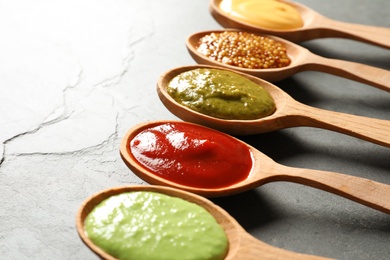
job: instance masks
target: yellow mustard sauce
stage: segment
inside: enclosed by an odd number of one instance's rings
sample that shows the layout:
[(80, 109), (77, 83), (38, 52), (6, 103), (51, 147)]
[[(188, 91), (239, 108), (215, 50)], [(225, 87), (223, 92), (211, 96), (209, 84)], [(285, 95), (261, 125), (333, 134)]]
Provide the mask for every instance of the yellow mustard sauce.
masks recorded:
[(303, 26), (303, 20), (300, 14), (296, 8), (286, 3), (276, 0), (222, 0), (220, 3), (219, 8), (228, 15), (236, 19), (251, 25), (265, 28), (282, 30), (299, 28)]

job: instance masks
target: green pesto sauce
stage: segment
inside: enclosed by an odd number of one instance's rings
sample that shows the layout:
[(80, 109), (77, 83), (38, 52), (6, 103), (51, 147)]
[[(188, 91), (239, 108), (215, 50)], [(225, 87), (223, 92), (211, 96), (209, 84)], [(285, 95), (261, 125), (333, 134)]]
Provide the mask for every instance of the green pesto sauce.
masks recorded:
[(119, 259), (162, 259), (173, 260), (178, 259), (182, 260), (189, 259), (223, 259), (228, 249), (228, 241), (224, 230), (210, 213), (198, 205), (175, 197), (153, 192), (135, 191), (112, 196), (100, 203), (87, 217), (85, 221), (85, 230), (90, 239), (98, 246), (111, 255)]
[(275, 110), (275, 105), (274, 101), (269, 93), (259, 85), (250, 80), (235, 73), (223, 70), (202, 68), (188, 71), (180, 74), (172, 79), (167, 88), (168, 94), (177, 102), (195, 111), (214, 117), (225, 119), (231, 119), (248, 120), (261, 118), (273, 114)]

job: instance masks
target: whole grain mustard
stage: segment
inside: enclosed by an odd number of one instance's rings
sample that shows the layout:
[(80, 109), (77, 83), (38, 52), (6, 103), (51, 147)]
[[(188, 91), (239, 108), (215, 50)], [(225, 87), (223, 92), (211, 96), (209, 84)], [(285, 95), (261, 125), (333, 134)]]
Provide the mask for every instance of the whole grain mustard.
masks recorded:
[(246, 32), (236, 31), (225, 31), (223, 32), (214, 32), (204, 36), (200, 39), (196, 48), (198, 52), (214, 60), (225, 64), (242, 68), (255, 69), (260, 69), (279, 68), (288, 66), (291, 62), (290, 58), (288, 57), (286, 47), (281, 43), (270, 38)]

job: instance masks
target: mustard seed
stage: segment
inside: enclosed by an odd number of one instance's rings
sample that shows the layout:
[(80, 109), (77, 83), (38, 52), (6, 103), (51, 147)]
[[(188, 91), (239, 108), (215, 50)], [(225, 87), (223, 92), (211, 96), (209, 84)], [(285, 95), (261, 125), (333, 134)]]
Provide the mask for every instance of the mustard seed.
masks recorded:
[(267, 37), (261, 36), (246, 32), (227, 31), (219, 33), (211, 33), (205, 36), (200, 39), (197, 47), (197, 51), (206, 56), (221, 63), (242, 68), (256, 69), (279, 68), (287, 66), (291, 63), (291, 61), (287, 54), (287, 49), (283, 44)]

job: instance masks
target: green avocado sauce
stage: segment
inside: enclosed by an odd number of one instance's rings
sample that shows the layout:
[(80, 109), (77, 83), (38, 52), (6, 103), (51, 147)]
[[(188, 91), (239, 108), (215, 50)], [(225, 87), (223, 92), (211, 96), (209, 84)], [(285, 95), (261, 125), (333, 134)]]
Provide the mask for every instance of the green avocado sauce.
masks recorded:
[(259, 85), (248, 79), (236, 73), (224, 70), (201, 68), (184, 72), (173, 78), (170, 82), (167, 88), (168, 94), (177, 102), (197, 112), (214, 117), (225, 119), (251, 120), (268, 116), (274, 113), (275, 109), (275, 104), (273, 99), (269, 93)]
[(198, 205), (179, 198), (153, 192), (141, 191), (135, 191), (112, 196), (102, 202), (92, 210), (85, 220), (85, 231), (89, 238), (98, 246), (109, 254), (119, 259), (162, 259), (173, 260), (178, 259), (182, 260), (189, 259), (224, 259), (228, 249), (228, 240), (223, 229), (209, 212), (202, 207)]

